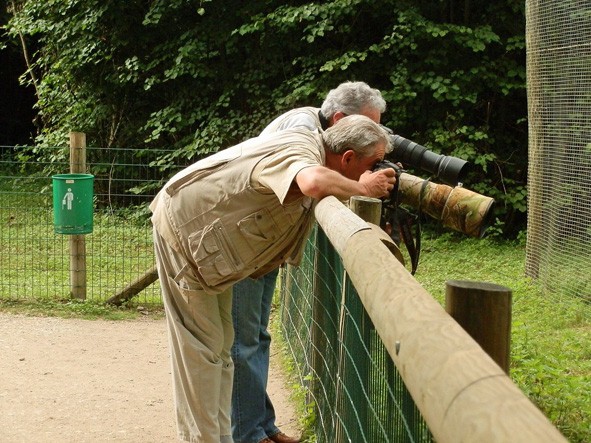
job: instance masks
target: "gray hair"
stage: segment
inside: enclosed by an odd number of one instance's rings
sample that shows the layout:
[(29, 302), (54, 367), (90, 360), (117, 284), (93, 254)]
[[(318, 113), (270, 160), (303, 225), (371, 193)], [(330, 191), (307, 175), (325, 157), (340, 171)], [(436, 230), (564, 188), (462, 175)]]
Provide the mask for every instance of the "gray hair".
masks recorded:
[(340, 84), (337, 88), (331, 90), (326, 97), (321, 107), (321, 111), (325, 118), (329, 118), (339, 111), (348, 115), (359, 114), (367, 107), (377, 110), (382, 114), (386, 109), (386, 103), (378, 89), (372, 88), (364, 82), (352, 82), (348, 81)]
[(350, 149), (362, 156), (370, 156), (374, 151), (374, 146), (379, 143), (384, 143), (386, 148), (386, 153), (391, 152), (392, 148), (389, 135), (380, 125), (375, 123), (369, 118), (362, 115), (350, 115), (341, 119), (334, 125), (323, 132), (323, 139), (328, 150), (336, 154), (341, 154)]

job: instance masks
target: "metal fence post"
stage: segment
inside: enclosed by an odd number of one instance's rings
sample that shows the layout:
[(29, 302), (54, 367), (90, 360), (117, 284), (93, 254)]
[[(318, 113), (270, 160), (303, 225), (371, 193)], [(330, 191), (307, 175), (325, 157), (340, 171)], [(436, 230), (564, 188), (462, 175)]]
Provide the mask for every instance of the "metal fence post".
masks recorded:
[[(355, 406), (367, 403), (370, 390), (370, 363), (367, 356), (353, 351), (363, 345), (371, 352), (374, 327), (361, 302), (357, 295), (354, 287), (344, 272), (343, 290), (339, 325), (341, 344), (338, 368), (339, 379), (339, 388), (337, 394), (337, 407), (342, 418), (348, 429), (348, 435), (346, 435), (342, 426), (337, 426), (336, 441), (363, 441), (363, 436), (368, 439), (370, 431), (370, 416), (366, 407), (359, 408)], [(359, 196), (355, 196), (350, 199), (350, 207), (351, 211), (367, 222), (379, 225), (381, 214), (381, 200)], [(358, 427), (354, 426), (357, 421)]]

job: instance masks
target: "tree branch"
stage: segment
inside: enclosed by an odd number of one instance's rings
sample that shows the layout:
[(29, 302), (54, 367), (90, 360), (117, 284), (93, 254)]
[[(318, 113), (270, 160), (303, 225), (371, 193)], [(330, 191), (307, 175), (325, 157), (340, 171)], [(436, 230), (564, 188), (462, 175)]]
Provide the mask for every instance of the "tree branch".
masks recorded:
[[(33, 70), (32, 64), (30, 59), (29, 54), (28, 48), (22, 32), (18, 31), (19, 36), (25, 61), (27, 67), (27, 71), (29, 74), (36, 92), (37, 99), (39, 100), (40, 97), (38, 85), (38, 80)], [(14, 16), (16, 17), (17, 11), (17, 7), (15, 1), (11, 0), (12, 10)]]

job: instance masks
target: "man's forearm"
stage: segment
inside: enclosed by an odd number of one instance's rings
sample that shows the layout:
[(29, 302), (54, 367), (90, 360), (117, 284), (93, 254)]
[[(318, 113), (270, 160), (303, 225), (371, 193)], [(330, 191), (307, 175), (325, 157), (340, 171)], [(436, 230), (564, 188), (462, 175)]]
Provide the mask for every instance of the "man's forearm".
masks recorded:
[(329, 195), (332, 195), (342, 200), (348, 199), (350, 197), (356, 195), (367, 195), (367, 191), (361, 183), (347, 178), (337, 172), (325, 167), (319, 166), (302, 169), (296, 177), (297, 184), (303, 194), (319, 200)]
[(388, 196), (390, 192), (393, 188), (396, 180), (395, 171), (390, 168), (382, 169), (374, 172), (368, 171), (364, 172), (358, 181), (352, 180), (329, 168), (321, 166), (315, 166), (301, 170), (296, 177), (296, 182), (300, 190), (303, 194), (316, 199), (321, 199), (329, 195), (332, 195), (342, 200), (345, 200), (355, 195), (379, 198)]

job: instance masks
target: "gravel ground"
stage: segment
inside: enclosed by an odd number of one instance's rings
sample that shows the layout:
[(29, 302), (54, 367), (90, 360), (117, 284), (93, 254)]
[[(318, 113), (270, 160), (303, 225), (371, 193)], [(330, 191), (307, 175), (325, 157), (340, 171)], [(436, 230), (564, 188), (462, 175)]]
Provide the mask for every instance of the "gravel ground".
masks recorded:
[[(172, 405), (171, 382), (165, 320), (110, 321), (31, 317), (0, 313), (0, 443), (85, 442), (177, 442)], [(294, 435), (299, 432), (293, 406), (288, 400), (289, 392), (285, 386), (285, 378), (277, 362), (273, 359), (268, 390), (276, 409), (279, 427), (286, 433)]]

